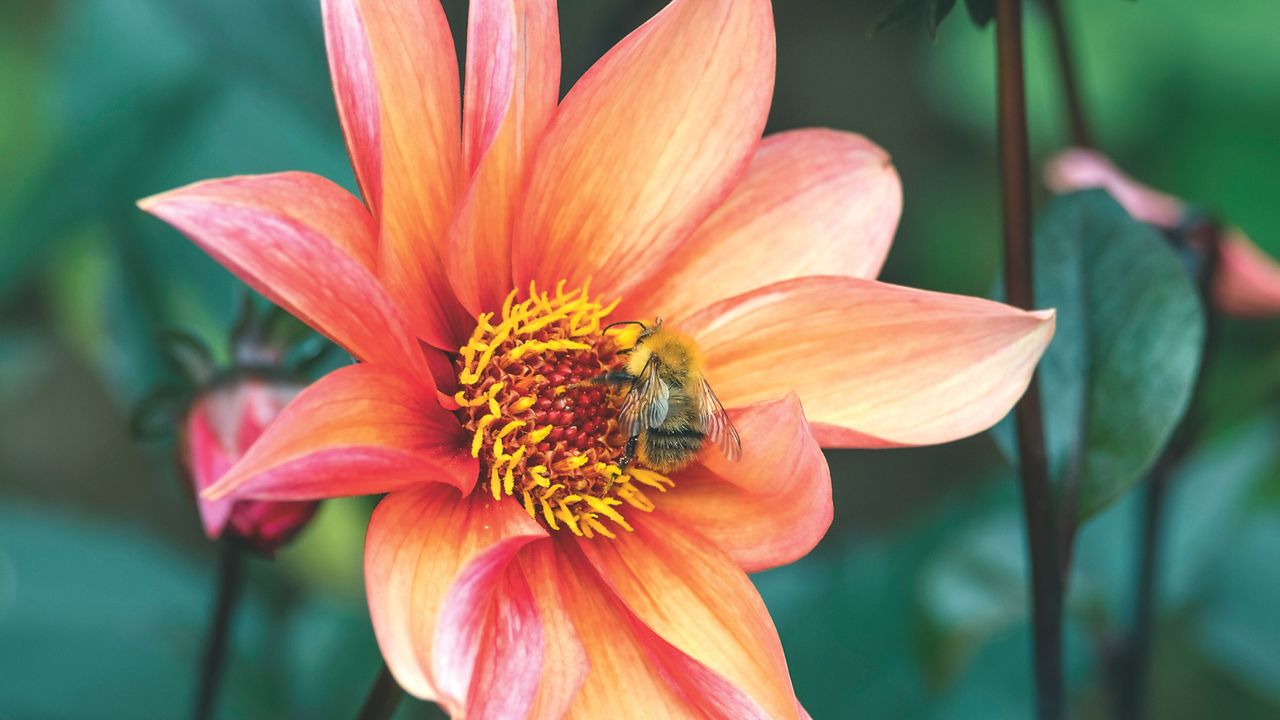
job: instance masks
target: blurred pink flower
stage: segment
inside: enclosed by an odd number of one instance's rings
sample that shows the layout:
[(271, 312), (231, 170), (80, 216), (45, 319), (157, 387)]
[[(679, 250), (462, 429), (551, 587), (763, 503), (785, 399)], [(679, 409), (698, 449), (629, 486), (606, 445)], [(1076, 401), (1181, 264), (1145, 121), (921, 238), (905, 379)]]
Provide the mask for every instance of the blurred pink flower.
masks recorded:
[[(1070, 148), (1051, 158), (1044, 166), (1044, 181), (1050, 189), (1059, 193), (1095, 188), (1105, 189), (1136, 219), (1167, 231), (1174, 231), (1185, 227), (1189, 212), (1184, 201), (1141, 184), (1121, 171), (1103, 154), (1085, 148)], [(1213, 303), (1221, 312), (1234, 315), (1258, 317), (1280, 313), (1280, 264), (1260, 249), (1239, 228), (1229, 227), (1219, 232), (1217, 266), (1212, 283)]]
[(292, 382), (243, 377), (217, 384), (203, 391), (193, 402), (184, 420), (181, 441), (182, 462), (194, 487), (197, 502), (205, 532), (212, 539), (217, 539), (227, 532), (244, 540), (260, 552), (269, 555), (296, 535), (315, 513), (318, 503), (313, 501), (272, 501), (224, 499), (208, 500), (201, 493), (225, 475), (302, 386)]

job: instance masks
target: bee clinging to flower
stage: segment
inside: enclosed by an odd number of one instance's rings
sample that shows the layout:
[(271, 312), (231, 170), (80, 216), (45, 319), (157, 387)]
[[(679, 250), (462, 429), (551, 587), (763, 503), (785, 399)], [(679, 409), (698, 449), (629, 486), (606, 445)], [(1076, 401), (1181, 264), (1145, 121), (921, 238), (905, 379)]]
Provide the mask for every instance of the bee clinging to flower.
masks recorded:
[(737, 460), (741, 454), (740, 436), (706, 378), (702, 355), (692, 338), (664, 327), (660, 317), (651, 327), (637, 321), (624, 321), (613, 325), (638, 325), (641, 331), (633, 346), (625, 352), (627, 360), (623, 368), (604, 375), (598, 381), (628, 387), (619, 412), (619, 427), (628, 439), (620, 466), (625, 469), (634, 459), (646, 467), (666, 474), (690, 465), (707, 442), (716, 444), (728, 459)]

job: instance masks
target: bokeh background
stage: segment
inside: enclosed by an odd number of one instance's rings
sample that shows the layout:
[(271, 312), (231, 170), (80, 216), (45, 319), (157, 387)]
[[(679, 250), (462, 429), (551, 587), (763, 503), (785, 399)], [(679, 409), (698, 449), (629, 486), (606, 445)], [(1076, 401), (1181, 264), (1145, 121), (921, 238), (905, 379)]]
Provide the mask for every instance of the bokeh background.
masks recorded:
[[(128, 429), (129, 410), (148, 389), (172, 378), (156, 343), (160, 329), (180, 326), (217, 342), (232, 321), (238, 282), (176, 233), (135, 209), (136, 198), (206, 177), (294, 169), (316, 172), (355, 188), (331, 100), (317, 0), (4, 0), (0, 5), (0, 718), (166, 718), (186, 715), (212, 594), (215, 558), (175, 468), (172, 444), (135, 442)], [(1022, 538), (1015, 481), (989, 436), (919, 451), (831, 452), (837, 521), (822, 545), (801, 562), (756, 577), (781, 633), (799, 697), (816, 718), (1019, 718), (1030, 716), (1031, 692)], [(993, 31), (975, 29), (958, 10), (931, 41), (921, 24), (910, 23), (867, 37), (882, 0), (777, 0), (778, 78), (770, 130), (819, 125), (863, 132), (891, 151), (905, 186), (905, 215), (885, 275), (889, 281), (985, 296), (998, 272), (999, 225), (994, 143)], [(1275, 413), (1280, 366), (1280, 323), (1232, 321), (1222, 327), (1202, 408), (1210, 431), (1172, 484), (1153, 664), (1153, 717), (1280, 717), (1280, 422)], [(1136, 175), (1226, 216), (1280, 256), (1280, 47), (1274, 39), (1280, 11), (1274, 0), (1130, 2), (1068, 0), (1086, 97), (1100, 145)], [(313, 525), (274, 561), (251, 563), (251, 588), (237, 622), (222, 718), (341, 718), (354, 716), (379, 660), (362, 600), (361, 537), (372, 500), (327, 502)], [(1134, 583), (1138, 501), (1135, 494), (1086, 526), (1077, 549), (1067, 634), (1069, 683), (1078, 717), (1106, 717), (1116, 638), (1128, 622)], [(565, 85), (661, 4), (650, 0), (561, 0)], [(1030, 4), (1027, 33), (1033, 151), (1038, 160), (1061, 146), (1066, 136), (1044, 17)], [(397, 718), (437, 717), (434, 707), (407, 701)], [(456, 31), (464, 29), (465, 2), (444, 2)]]

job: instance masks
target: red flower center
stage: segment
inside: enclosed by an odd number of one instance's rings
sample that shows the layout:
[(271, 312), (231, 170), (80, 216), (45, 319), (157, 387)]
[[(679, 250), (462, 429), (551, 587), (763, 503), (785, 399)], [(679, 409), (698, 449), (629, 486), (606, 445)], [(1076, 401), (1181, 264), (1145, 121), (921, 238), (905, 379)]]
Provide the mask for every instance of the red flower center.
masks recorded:
[(563, 526), (578, 535), (615, 537), (604, 519), (627, 530), (632, 529), (618, 509), (623, 503), (647, 512), (654, 507), (638, 484), (664, 491), (673, 483), (666, 477), (648, 470), (619, 467), (627, 440), (618, 429), (617, 417), (623, 394), (595, 381), (621, 364), (620, 351), (631, 346), (635, 331), (621, 328), (605, 332), (603, 321), (618, 303), (605, 306), (590, 297), (585, 288), (565, 293), (562, 282), (552, 294), (531, 286), (527, 300), (516, 302), (517, 291), (510, 293), (499, 313), (481, 314), (469, 343), (461, 348), (455, 364), (461, 389), (455, 396), (463, 424), (472, 434), (472, 454), (481, 460), (481, 485), (497, 499), (505, 495), (520, 501), (529, 515), (555, 531)]

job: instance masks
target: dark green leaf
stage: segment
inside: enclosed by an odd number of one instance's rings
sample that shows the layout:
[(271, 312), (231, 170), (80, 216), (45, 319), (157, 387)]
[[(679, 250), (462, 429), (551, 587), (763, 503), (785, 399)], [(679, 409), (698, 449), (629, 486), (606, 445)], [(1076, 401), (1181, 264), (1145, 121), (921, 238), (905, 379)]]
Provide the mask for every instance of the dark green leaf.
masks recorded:
[(951, 11), (954, 7), (956, 0), (930, 0), (927, 15), (927, 26), (929, 34), (931, 38), (936, 38), (937, 30), (941, 23)]
[(995, 0), (965, 0), (965, 4), (971, 19), (977, 27), (984, 27), (993, 19), (995, 11)]
[(899, 23), (924, 11), (931, 0), (893, 0), (892, 4), (887, 7), (876, 19), (868, 30), (868, 35), (870, 36)]
[[(1198, 295), (1173, 251), (1155, 229), (1134, 220), (1104, 191), (1090, 191), (1055, 198), (1035, 225), (1035, 251), (1037, 306), (1058, 310), (1056, 335), (1040, 366), (1047, 446), (1051, 474), (1060, 491), (1074, 487), (1078, 498), (1077, 517), (1082, 523), (1125, 494), (1148, 470), (1185, 412), (1198, 370), (1204, 339), (1204, 314)], [(1011, 428), (1006, 423), (997, 437), (1010, 449)]]

